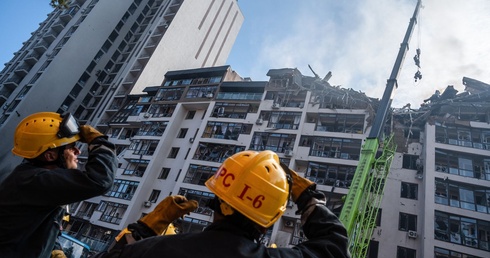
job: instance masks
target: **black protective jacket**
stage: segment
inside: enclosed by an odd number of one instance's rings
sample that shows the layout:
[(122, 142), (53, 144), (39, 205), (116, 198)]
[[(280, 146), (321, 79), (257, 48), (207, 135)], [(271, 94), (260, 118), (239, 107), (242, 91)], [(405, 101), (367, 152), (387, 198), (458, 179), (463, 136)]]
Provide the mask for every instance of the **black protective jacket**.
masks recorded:
[(0, 184), (0, 257), (5, 258), (16, 257), (50, 257), (56, 238), (60, 231), (60, 225), (64, 212), (61, 206), (80, 201), (103, 194), (111, 188), (114, 180), (114, 175), (117, 168), (117, 157), (114, 150), (115, 146), (102, 136), (92, 141), (89, 147), (88, 161), (85, 166), (85, 170), (56, 168), (57, 169), (47, 169), (39, 167), (27, 162), (18, 165), (10, 175)]
[(323, 205), (318, 204), (309, 215), (303, 227), (303, 231), (308, 239), (292, 248), (268, 248), (261, 244), (257, 243), (241, 229), (226, 219), (215, 222), (199, 233), (191, 233), (168, 236), (160, 236), (147, 238), (125, 246), (121, 249), (112, 250), (108, 253), (100, 253), (94, 257), (100, 258), (128, 257), (135, 258), (141, 257), (150, 258), (157, 257), (188, 258), (217, 258), (221, 257), (230, 258), (237, 258), (244, 257), (257, 258), (282, 257), (286, 258), (303, 257), (339, 258), (350, 257), (345, 228), (334, 214)]

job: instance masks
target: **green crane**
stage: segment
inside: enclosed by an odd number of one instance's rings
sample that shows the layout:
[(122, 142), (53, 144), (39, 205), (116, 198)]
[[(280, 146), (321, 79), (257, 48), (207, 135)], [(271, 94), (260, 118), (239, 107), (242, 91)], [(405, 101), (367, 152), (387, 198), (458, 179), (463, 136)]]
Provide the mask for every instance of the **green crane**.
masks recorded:
[[(394, 89), (398, 87), (397, 80), (404, 59), (409, 47), (409, 42), (416, 23), (419, 10), (422, 0), (418, 0), (416, 7), (399, 50), (395, 63), (390, 76), (387, 82), (386, 87), (374, 120), (372, 128), (361, 149), (361, 153), (358, 165), (343, 207), (339, 218), (345, 226), (349, 237), (350, 251), (353, 258), (361, 258), (365, 257), (368, 249), (371, 236), (375, 227), (376, 219), (384, 190), (384, 182), (387, 177), (396, 150), (396, 146), (393, 140), (393, 135), (388, 136), (382, 141), (383, 130), (389, 110), (391, 106)], [(377, 158), (378, 150), (382, 150), (382, 154)]]

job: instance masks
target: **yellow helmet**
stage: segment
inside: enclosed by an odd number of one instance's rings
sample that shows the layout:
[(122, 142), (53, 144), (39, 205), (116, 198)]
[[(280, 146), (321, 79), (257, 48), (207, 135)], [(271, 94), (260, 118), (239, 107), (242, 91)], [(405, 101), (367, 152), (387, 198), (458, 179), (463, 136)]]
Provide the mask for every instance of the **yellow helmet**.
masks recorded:
[[(263, 227), (268, 228), (280, 218), (286, 209), (287, 201), (288, 203), (290, 185), (285, 173), (280, 164), (278, 155), (271, 151), (264, 151), (260, 152), (252, 151), (243, 151), (233, 155), (225, 160), (214, 176), (207, 180), (205, 184), (212, 192), (228, 205), (259, 225)], [(227, 207), (221, 206), (222, 212)], [(223, 214), (227, 215), (225, 210)]]
[(23, 119), (17, 126), (14, 137), (14, 147), (12, 150), (13, 154), (22, 157), (30, 159), (37, 157), (45, 151), (49, 149), (55, 148), (66, 145), (79, 140), (80, 138), (78, 134), (67, 137), (57, 137), (60, 130), (60, 125), (63, 119), (60, 114), (52, 112), (40, 112), (31, 115)]

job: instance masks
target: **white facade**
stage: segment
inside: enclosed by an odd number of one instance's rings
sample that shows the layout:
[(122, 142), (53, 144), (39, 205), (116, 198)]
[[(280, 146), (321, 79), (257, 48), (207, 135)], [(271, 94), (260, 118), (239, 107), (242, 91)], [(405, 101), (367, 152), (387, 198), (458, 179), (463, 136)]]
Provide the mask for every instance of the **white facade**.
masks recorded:
[(83, 123), (93, 124), (108, 118), (95, 113), (99, 110), (118, 110), (120, 100), (132, 92), (137, 93), (149, 85), (160, 85), (166, 72), (170, 70), (218, 65), (224, 65), (244, 19), (235, 0), (212, 1), (208, 0), (129, 0), (112, 1), (78, 0), (72, 2), (67, 10), (54, 10), (25, 43), (23, 48), (18, 51), (0, 74), (0, 105), (3, 109), (0, 119), (0, 134), (6, 136), (0, 143), (0, 178), (11, 170), (21, 160), (10, 153), (13, 142), (13, 133), (17, 124), (28, 115), (39, 111), (70, 112)]

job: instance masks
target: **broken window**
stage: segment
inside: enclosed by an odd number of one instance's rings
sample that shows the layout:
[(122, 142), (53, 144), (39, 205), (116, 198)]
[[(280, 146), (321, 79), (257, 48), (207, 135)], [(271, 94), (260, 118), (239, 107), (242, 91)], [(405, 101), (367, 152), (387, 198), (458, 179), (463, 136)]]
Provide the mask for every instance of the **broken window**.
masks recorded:
[(297, 135), (291, 134), (270, 133), (262, 132), (255, 132), (250, 145), (250, 149), (260, 151), (265, 150), (269, 150), (280, 153), (283, 153), (288, 150), (291, 151), (294, 145), (295, 140)]
[(127, 209), (128, 205), (121, 204), (112, 202), (102, 201), (97, 210), (102, 212), (102, 213), (99, 219), (101, 221), (119, 225)]
[(149, 163), (149, 160), (135, 159), (130, 159), (126, 167), (122, 174), (125, 175), (131, 175), (139, 177), (142, 177)]
[(210, 216), (212, 215), (212, 210), (208, 206), (209, 201), (213, 199), (214, 199), (215, 195), (212, 193), (208, 192), (200, 191), (193, 189), (181, 188), (179, 191), (179, 195), (184, 195), (187, 199), (192, 200), (196, 200), (198, 203), (198, 208), (194, 211), (192, 212)]
[(254, 105), (253, 104), (241, 103), (229, 103), (217, 102), (213, 110), (212, 117), (221, 117), (232, 118), (245, 119), (248, 113), (257, 113), (258, 108), (258, 104)]
[(320, 185), (327, 185), (344, 188), (348, 188), (351, 184), (352, 180), (354, 176), (356, 167), (343, 165), (325, 163), (309, 162), (305, 176), (310, 180)]
[(346, 133), (362, 134), (364, 129), (364, 121), (365, 117), (361, 113), (360, 115), (342, 114), (329, 114), (323, 113), (318, 115), (318, 119), (313, 119), (317, 121), (317, 125), (315, 131), (337, 132)]
[(168, 124), (168, 122), (164, 121), (145, 121), (141, 123), (141, 128), (138, 130), (136, 135), (141, 136), (162, 136)]
[(358, 160), (360, 152), (362, 142), (360, 139), (338, 138), (326, 137), (302, 136), (300, 141), (302, 146), (306, 147), (310, 147), (310, 156), (336, 158), (354, 160)]
[(206, 127), (202, 136), (204, 138), (211, 138), (228, 139), (237, 140), (240, 134), (250, 134), (253, 125), (249, 124), (235, 123), (223, 122), (209, 121), (206, 126)]
[(417, 159), (420, 157), (417, 155), (403, 154), (403, 161), (402, 168), (409, 169), (417, 170)]
[(105, 194), (107, 196), (123, 199), (127, 200), (131, 200), (138, 186), (139, 182), (135, 181), (123, 180), (119, 179), (115, 179), (112, 187), (110, 191)]
[(162, 191), (153, 189), (148, 200), (149, 201), (153, 203), (156, 203), (158, 200), (159, 196), (161, 192)]
[(401, 182), (401, 196), (402, 198), (406, 198), (416, 200), (418, 199), (418, 185), (416, 184), (404, 182)]
[(198, 185), (203, 185), (204, 187), (204, 184), (207, 180), (208, 179), (214, 175), (218, 169), (217, 167), (206, 166), (198, 165), (191, 164), (189, 167), (184, 179), (183, 182), (186, 183)]
[(400, 211), (399, 216), (399, 224), (398, 229), (401, 231), (410, 231), (408, 230), (416, 231), (417, 229), (417, 216), (412, 214), (402, 213)]
[(404, 247), (398, 246), (397, 247), (397, 254), (396, 258), (416, 258), (416, 250)]
[(208, 143), (200, 143), (193, 157), (193, 159), (209, 161), (216, 162), (223, 162), (227, 158), (234, 154), (245, 150), (245, 146), (227, 145)]

